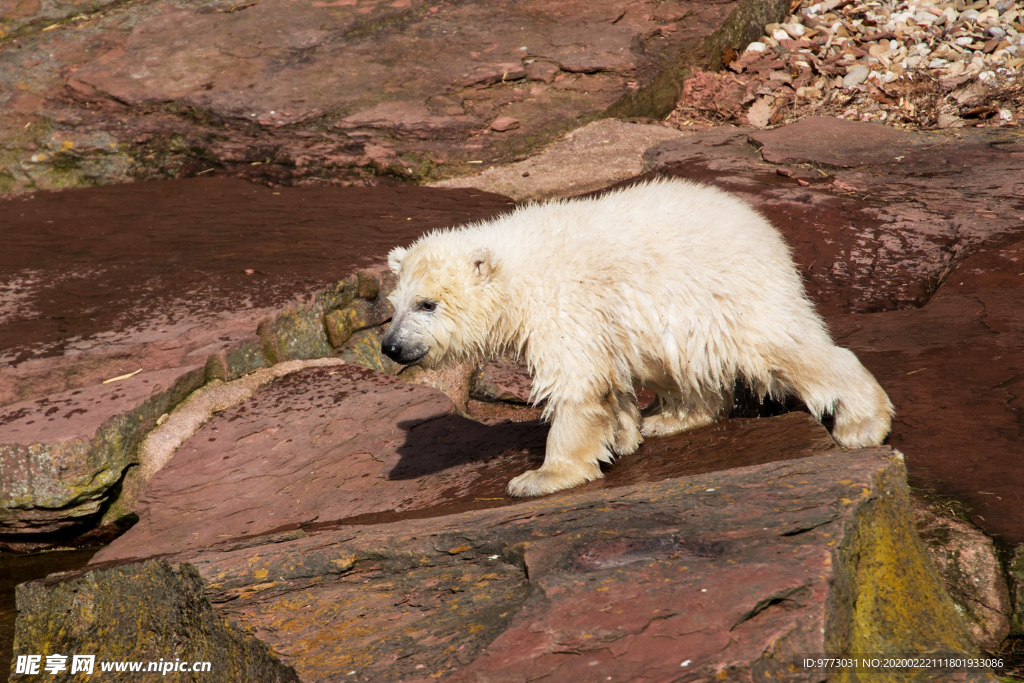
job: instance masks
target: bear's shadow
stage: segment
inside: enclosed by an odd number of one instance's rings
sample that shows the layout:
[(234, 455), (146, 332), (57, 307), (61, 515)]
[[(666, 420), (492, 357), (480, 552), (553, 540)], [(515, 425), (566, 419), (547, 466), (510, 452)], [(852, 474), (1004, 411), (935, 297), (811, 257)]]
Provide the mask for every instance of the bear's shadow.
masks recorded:
[[(405, 442), (397, 449), (400, 459), (387, 475), (389, 480), (407, 480), (420, 478), (453, 468), (469, 468), (476, 465), (487, 464), (485, 479), (489, 483), (479, 482), (485, 488), (490, 488), (490, 483), (504, 482), (528, 469), (535, 469), (543, 463), (549, 425), (539, 421), (509, 422), (487, 425), (456, 414), (448, 414), (434, 420), (401, 422), (396, 425), (406, 433)], [(797, 410), (807, 411), (802, 403), (791, 397), (782, 402), (768, 397), (760, 399), (741, 382), (737, 382), (734, 391), (734, 402), (729, 418), (771, 417)], [(480, 479), (479, 470), (474, 467), (474, 478)]]
[(400, 459), (387, 475), (390, 480), (416, 479), (445, 470), (487, 463), (488, 476), (511, 478), (525, 469), (538, 467), (543, 461), (549, 425), (536, 421), (515, 423), (509, 422), (487, 425), (456, 414), (449, 414), (433, 420), (400, 422), (397, 426), (405, 432), (405, 442), (397, 449)]

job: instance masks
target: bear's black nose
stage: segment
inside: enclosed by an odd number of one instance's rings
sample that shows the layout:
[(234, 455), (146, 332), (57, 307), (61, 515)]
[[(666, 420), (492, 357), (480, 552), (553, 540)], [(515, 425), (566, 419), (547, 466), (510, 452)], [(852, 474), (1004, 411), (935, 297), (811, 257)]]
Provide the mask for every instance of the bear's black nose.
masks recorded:
[(402, 347), (395, 343), (391, 342), (390, 343), (385, 340), (381, 346), (382, 353), (396, 362), (400, 361), (402, 353)]

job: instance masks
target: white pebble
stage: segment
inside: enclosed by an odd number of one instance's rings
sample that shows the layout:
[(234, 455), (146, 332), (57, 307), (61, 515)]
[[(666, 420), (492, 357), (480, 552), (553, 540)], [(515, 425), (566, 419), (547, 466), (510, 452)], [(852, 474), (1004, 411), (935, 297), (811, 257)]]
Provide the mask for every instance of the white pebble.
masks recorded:
[(752, 42), (747, 46), (745, 51), (749, 52), (762, 53), (766, 51), (767, 47), (766, 43), (756, 41)]
[(794, 39), (798, 39), (805, 35), (806, 31), (805, 27), (797, 23), (788, 23), (781, 26), (782, 30)]
[(858, 65), (851, 68), (843, 79), (843, 86), (846, 88), (852, 88), (864, 82), (867, 78), (870, 72), (868, 66)]

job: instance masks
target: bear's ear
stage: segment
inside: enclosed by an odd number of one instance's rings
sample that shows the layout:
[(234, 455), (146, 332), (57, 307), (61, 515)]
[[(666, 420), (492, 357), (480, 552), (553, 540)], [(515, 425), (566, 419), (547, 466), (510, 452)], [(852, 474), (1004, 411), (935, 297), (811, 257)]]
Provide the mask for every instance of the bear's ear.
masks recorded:
[(474, 271), (481, 280), (488, 280), (491, 276), (494, 270), (495, 266), (491, 253), (488, 248), (481, 248), (474, 251), (471, 255), (471, 263)]
[(398, 275), (401, 267), (402, 261), (407, 253), (407, 249), (403, 247), (396, 247), (390, 251), (387, 258), (387, 262), (390, 269), (394, 274)]

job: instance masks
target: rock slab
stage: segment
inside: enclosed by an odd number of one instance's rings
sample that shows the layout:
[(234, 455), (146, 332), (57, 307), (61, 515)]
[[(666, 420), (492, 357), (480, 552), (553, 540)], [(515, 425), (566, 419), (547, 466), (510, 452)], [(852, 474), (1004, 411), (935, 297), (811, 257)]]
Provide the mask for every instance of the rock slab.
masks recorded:
[[(137, 503), (138, 524), (93, 557), (96, 563), (162, 556), (247, 538), (340, 524), (367, 524), (517, 503), (504, 493), (508, 479), (543, 462), (547, 426), (535, 421), (485, 425), (459, 415), (451, 399), (434, 389), (410, 383), (355, 365), (299, 371), (258, 391), (249, 401), (220, 413), (184, 444), (152, 479)], [(583, 488), (614, 487), (745, 465), (832, 452), (837, 447), (822, 426), (802, 412), (767, 420), (729, 420), (688, 435), (648, 440), (637, 453), (609, 470), (606, 477)]]
[[(275, 657), (304, 681), (429, 681), (441, 676), (454, 681), (669, 680), (824, 680), (824, 673), (799, 668), (798, 657), (811, 653), (974, 652), (972, 642), (915, 533), (901, 458), (886, 448), (842, 452), (687, 477), (547, 497), (500, 508), (368, 526), (346, 526), (242, 540), (170, 556), (165, 561), (94, 569), (80, 577), (21, 586), (16, 654), (50, 641), (77, 648), (76, 633), (44, 618), (60, 608), (79, 584), (96, 586), (97, 599), (120, 601), (109, 577), (126, 573), (201, 576), (202, 598), (184, 607), (181, 622), (160, 623), (149, 638), (189, 649), (202, 634), (187, 618), (194, 611), (212, 610), (267, 645)], [(923, 680), (996, 680), (983, 671), (949, 671)], [(112, 628), (130, 639), (136, 619), (134, 605)], [(119, 645), (95, 644), (99, 657)]]
[(511, 206), (505, 198), (474, 190), (403, 188), (283, 188), (272, 190), (235, 179), (202, 178), (33, 194), (0, 202), (5, 228), (0, 274), (0, 544), (19, 547), (70, 538), (92, 527), (139, 463), (138, 447), (144, 436), (193, 390), (212, 380), (230, 380), (280, 361), (334, 356), (325, 313), (346, 314), (347, 333), (356, 336), (390, 318), (390, 309), (380, 291), (391, 285), (367, 269), (381, 269), (384, 256), (394, 244), (411, 241), (428, 229), (488, 217)]

